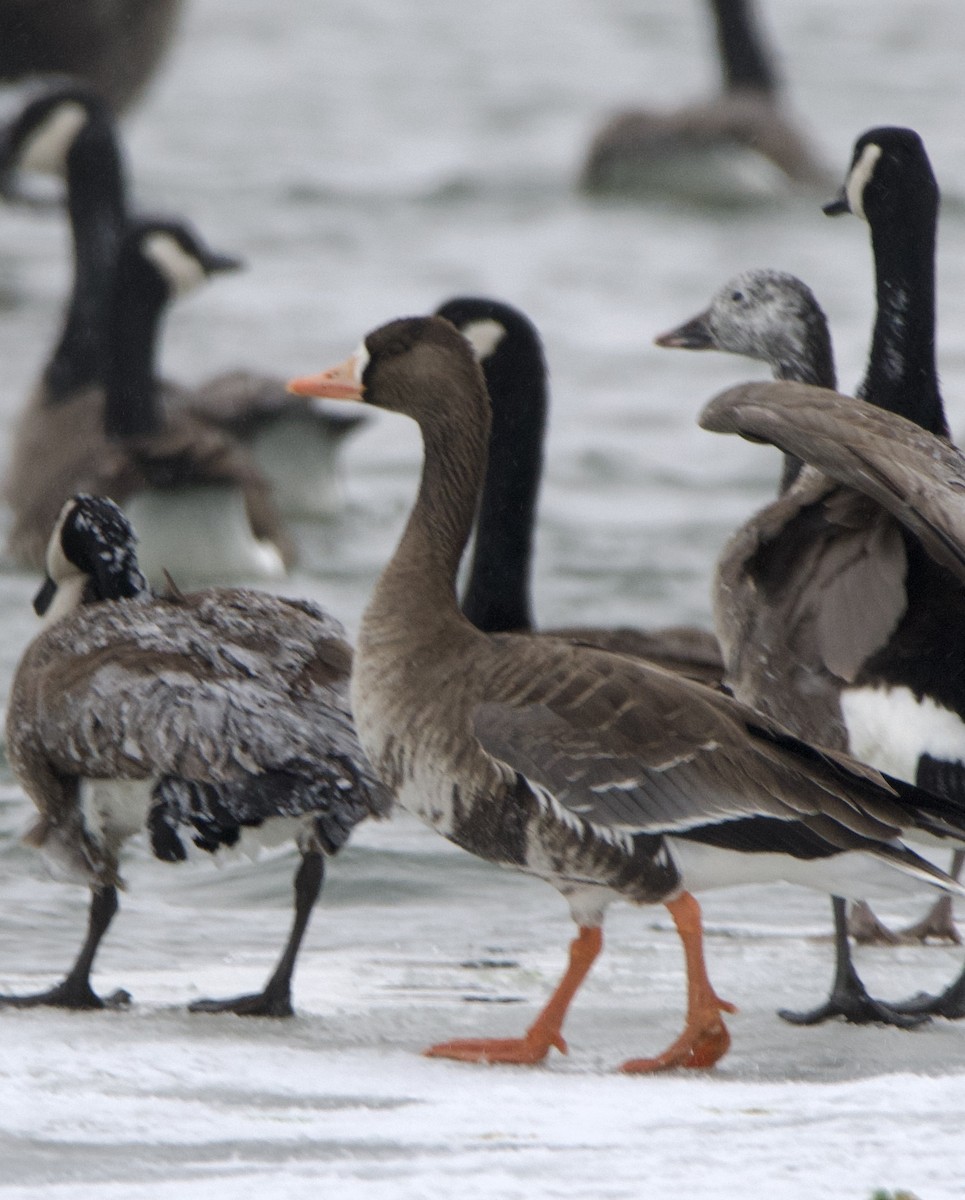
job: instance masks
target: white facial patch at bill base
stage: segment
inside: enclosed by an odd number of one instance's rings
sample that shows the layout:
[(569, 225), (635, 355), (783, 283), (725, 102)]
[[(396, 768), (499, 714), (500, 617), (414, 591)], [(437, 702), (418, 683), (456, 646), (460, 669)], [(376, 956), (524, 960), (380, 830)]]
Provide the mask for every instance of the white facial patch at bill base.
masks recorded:
[(155, 265), (169, 284), (175, 296), (184, 295), (198, 287), (206, 278), (204, 268), (198, 259), (187, 251), (176, 238), (165, 232), (160, 231), (146, 235), (141, 246), (144, 256)]
[(871, 178), (882, 151), (881, 147), (873, 142), (864, 146), (858, 159), (850, 170), (845, 189), (850, 209), (854, 215), (867, 219), (864, 209), (863, 200), (864, 191)]
[(364, 341), (362, 341), (350, 357), (353, 367), (353, 374), (354, 382), (361, 388), (364, 374), (370, 361), (371, 356)]
[(841, 709), (848, 735), (848, 752), (879, 770), (908, 782), (915, 782), (919, 759), (925, 755), (943, 761), (965, 761), (965, 725), (959, 715), (926, 697), (919, 700), (907, 687), (846, 689), (841, 696)]
[(78, 134), (88, 120), (88, 112), (80, 103), (73, 101), (58, 106), (25, 140), (19, 159), (19, 166), (21, 170), (61, 176), (65, 173), (67, 156)]
[(460, 331), (469, 343), (478, 362), (484, 362), (495, 350), (506, 335), (506, 329), (501, 323), (490, 318), (470, 322), (464, 327)]

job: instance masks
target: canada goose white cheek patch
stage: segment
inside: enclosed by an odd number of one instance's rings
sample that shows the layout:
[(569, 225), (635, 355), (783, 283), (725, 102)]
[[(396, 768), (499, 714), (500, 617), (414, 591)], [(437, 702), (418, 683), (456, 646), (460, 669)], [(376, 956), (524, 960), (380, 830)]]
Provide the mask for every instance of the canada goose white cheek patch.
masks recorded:
[(924, 755), (946, 761), (965, 761), (965, 724), (956, 713), (937, 704), (927, 696), (920, 701), (909, 688), (862, 688), (845, 690), (841, 698), (842, 714), (848, 734), (849, 752), (878, 769), (909, 782), (915, 781), (919, 759)]
[(67, 155), (77, 135), (89, 119), (84, 107), (75, 101), (59, 106), (27, 139), (20, 157), (21, 169), (43, 173), (61, 175), (65, 172)]
[(863, 219), (867, 219), (863, 204), (863, 197), (865, 189), (874, 173), (875, 166), (880, 158), (882, 151), (880, 146), (874, 143), (870, 143), (863, 147), (861, 154), (849, 173), (845, 188), (848, 202), (852, 212)]
[(506, 329), (501, 323), (493, 319), (483, 319), (471, 322), (461, 329), (462, 334), (470, 344), (477, 361), (484, 362), (495, 350), (506, 335)]
[(155, 265), (170, 285), (175, 295), (180, 296), (192, 291), (204, 281), (205, 273), (201, 263), (184, 249), (177, 239), (166, 233), (156, 231), (145, 238), (143, 244), (143, 255)]

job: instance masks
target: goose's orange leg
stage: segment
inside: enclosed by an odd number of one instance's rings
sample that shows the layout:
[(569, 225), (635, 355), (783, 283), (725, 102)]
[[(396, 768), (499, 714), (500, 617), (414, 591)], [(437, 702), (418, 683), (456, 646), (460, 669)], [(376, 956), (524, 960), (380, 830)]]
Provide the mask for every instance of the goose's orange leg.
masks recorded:
[(703, 955), (701, 914), (699, 904), (690, 893), (685, 892), (665, 905), (673, 918), (684, 948), (688, 985), (688, 1003), (686, 1024), (683, 1032), (663, 1053), (654, 1058), (628, 1060), (620, 1069), (627, 1073), (650, 1073), (682, 1067), (691, 1068), (706, 1068), (715, 1064), (729, 1050), (730, 1036), (721, 1017), (721, 1012), (736, 1012), (736, 1006), (717, 997), (709, 979)]
[(565, 1054), (569, 1051), (560, 1031), (569, 1005), (602, 948), (602, 932), (600, 928), (580, 926), (578, 935), (571, 943), (567, 970), (547, 1004), (521, 1039), (460, 1039), (435, 1045), (424, 1051), (425, 1055), (472, 1062), (505, 1063), (530, 1065), (541, 1061), (553, 1046)]

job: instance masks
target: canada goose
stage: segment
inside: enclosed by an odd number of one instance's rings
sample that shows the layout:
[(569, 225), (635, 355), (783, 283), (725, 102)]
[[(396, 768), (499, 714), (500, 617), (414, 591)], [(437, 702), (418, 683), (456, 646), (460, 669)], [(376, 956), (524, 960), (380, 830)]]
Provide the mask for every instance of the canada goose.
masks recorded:
[(716, 97), (674, 110), (632, 110), (619, 113), (607, 121), (593, 139), (582, 169), (581, 185), (588, 190), (641, 190), (647, 192), (675, 192), (699, 199), (738, 202), (749, 198), (772, 196), (793, 189), (829, 187), (829, 175), (782, 102), (777, 72), (757, 20), (752, 0), (709, 0), (722, 72), (722, 89)]
[[(22, 463), (29, 478), (8, 479), (7, 497), (16, 507), (25, 491), (36, 486), (39, 455), (53, 453), (45, 424), (54, 420), (46, 407), (70, 400), (73, 419), (86, 436), (100, 437), (100, 397), (83, 394), (85, 389), (103, 381), (99, 346), (108, 317), (110, 279), (120, 237), (130, 214), (122, 149), (116, 124), (104, 99), (79, 83), (57, 81), (27, 92), (17, 115), (0, 136), (0, 185), (35, 172), (64, 178), (74, 247), (75, 277), (63, 335), (21, 422), (13, 463)], [(339, 506), (338, 455), (348, 435), (362, 426), (361, 416), (336, 413), (319, 404), (299, 404), (285, 391), (284, 382), (253, 371), (231, 369), (188, 389), (170, 390), (165, 400), (172, 412), (183, 413), (247, 451), (253, 465), (273, 487), (273, 502), (282, 513), (296, 516), (329, 517)], [(16, 525), (10, 551), (28, 566), (40, 566), (51, 525), (46, 523), (24, 553)], [(78, 488), (103, 491), (82, 479), (55, 490), (52, 518), (65, 498)]]
[[(840, 702), (848, 687), (825, 662), (814, 670), (814, 658), (829, 657), (832, 635), (846, 644), (853, 637), (851, 604), (834, 595), (834, 585), (842, 579), (841, 565), (857, 544), (867, 556), (876, 548), (876, 513), (866, 498), (873, 481), (853, 462), (827, 477), (806, 471), (799, 487), (787, 492), (802, 470), (802, 460), (786, 451), (782, 490), (785, 497), (750, 520), (730, 541), (718, 563), (715, 596), (716, 625), (728, 663), (727, 680), (742, 699), (768, 711), (804, 737), (848, 749), (848, 731), (841, 721)], [(705, 312), (655, 340), (658, 345), (701, 350), (713, 348), (769, 362), (776, 378), (835, 389), (833, 354), (825, 315), (808, 287), (791, 275), (770, 271), (750, 271), (738, 276), (720, 289)], [(852, 966), (843, 900), (833, 899), (836, 948), (835, 1012), (853, 1019), (884, 1020), (906, 1027), (921, 1021), (869, 997)], [(736, 413), (715, 402), (701, 417), (703, 427), (730, 433), (744, 428)], [(791, 544), (783, 552), (799, 559), (775, 562), (770, 585), (763, 577), (762, 559), (781, 554), (773, 548), (783, 539)], [(829, 435), (815, 423), (811, 431), (821, 437), (813, 446), (804, 441), (804, 459), (814, 467)], [(912, 498), (896, 515), (911, 529), (917, 516)], [(886, 427), (887, 435), (909, 446), (909, 430)], [(820, 524), (808, 516), (823, 505), (830, 511)], [(837, 434), (854, 438), (842, 428), (855, 406), (849, 402)], [(854, 524), (861, 517), (868, 540), (863, 546)], [(934, 916), (923, 927), (933, 934), (937, 928)], [(894, 763), (877, 763), (907, 777)], [(826, 405), (815, 405), (808, 415), (826, 412)], [(877, 516), (887, 530), (889, 518), (880, 510)], [(933, 540), (933, 553), (942, 554), (941, 545)], [(887, 464), (878, 464), (875, 472), (887, 473)], [(834, 487), (833, 478), (854, 488)], [(740, 414), (750, 432), (751, 416)], [(840, 523), (833, 533), (835, 506)], [(774, 582), (784, 573), (786, 586)], [(790, 445), (789, 432), (779, 444)], [(804, 654), (804, 669), (796, 656)]]
[(176, 32), (184, 0), (0, 0), (0, 79), (13, 79), (40, 74), (68, 74), (86, 80), (119, 113), (137, 100), (156, 71)]
[[(717, 590), (717, 627), (734, 693), (810, 739), (845, 749), (864, 761), (955, 800), (961, 793), (965, 753), (965, 656), (951, 632), (965, 620), (965, 579), (956, 562), (955, 487), (942, 490), (935, 472), (949, 444), (934, 360), (934, 252), (939, 193), (921, 139), (910, 130), (881, 128), (859, 138), (842, 198), (828, 207), (833, 212), (849, 209), (867, 217), (872, 231), (879, 302), (867, 373), (859, 393), (873, 407), (905, 418), (892, 423), (890, 440), (871, 441), (862, 402), (840, 400), (852, 425), (850, 453), (831, 470), (827, 402), (811, 407), (809, 436), (790, 436), (771, 411), (774, 441), (816, 467), (735, 535), (721, 559)], [(947, 1016), (965, 1016), (965, 973), (939, 998), (886, 1006), (870, 1000), (850, 965), (841, 904), (836, 904), (837, 973), (829, 1002), (810, 1013), (784, 1013), (790, 1019), (811, 1023), (832, 1016), (907, 1024), (910, 1016), (932, 1011)], [(708, 427), (730, 429), (721, 406), (703, 420)], [(878, 494), (879, 479), (892, 478), (892, 490)]]
[(104, 421), (108, 436), (123, 448), (123, 461), (103, 491), (121, 504), (140, 532), (142, 570), (155, 581), (167, 567), (192, 580), (281, 579), (294, 560), (294, 547), (276, 509), (270, 487), (245, 450), (231, 438), (207, 424), (194, 420), (170, 399), (179, 390), (156, 379), (154, 365), (160, 323), (171, 301), (194, 288), (213, 272), (236, 268), (239, 261), (212, 252), (181, 222), (148, 219), (131, 222), (118, 253), (106, 341)]
[[(468, 339), (482, 367), (493, 410), (486, 477), (474, 531), (473, 551), (462, 606), (467, 617), (484, 632), (528, 631), (534, 628), (531, 593), (532, 551), (548, 404), (547, 370), (541, 340), (533, 323), (519, 310), (506, 303), (483, 297), (464, 296), (451, 299), (436, 310)], [(718, 683), (724, 669), (715, 637), (707, 630), (681, 626), (649, 631), (630, 628), (571, 627), (545, 630), (549, 634), (645, 658), (707, 683)]]
[(0, 1005), (93, 1008), (105, 1003), (91, 989), (90, 974), (96, 950), (117, 908), (120, 850), (129, 836), (147, 829), (155, 856), (174, 863), (187, 857), (182, 832), (209, 854), (236, 843), (245, 830), (275, 838), (295, 836), (302, 858), (295, 878), (294, 923), (277, 968), (260, 994), (191, 1004), (193, 1010), (276, 1016), (291, 1014), (290, 986), (295, 959), (324, 875), (324, 855), (338, 851), (360, 819), (386, 814), (388, 799), (359, 750), (346, 701), (351, 652), (339, 623), (310, 603), (243, 589), (213, 589), (186, 595), (171, 587), (164, 597), (151, 593), (138, 567), (134, 535), (127, 517), (108, 499), (77, 495), (66, 503), (49, 543), (46, 581), (34, 604), (47, 623), (23, 654), (13, 679), (6, 719), (7, 754), (18, 779), (40, 812), (29, 838), (58, 872), (91, 887), (89, 929), (80, 955), (62, 982), (45, 993), (0, 997)]
[(522, 1039), (446, 1041), (428, 1054), (473, 1061), (536, 1062), (554, 1046), (566, 1050), (560, 1029), (568, 1006), (601, 947), (604, 909), (616, 898), (667, 905), (684, 943), (689, 993), (686, 1029), (663, 1055), (624, 1063), (625, 1072), (710, 1066), (725, 1053), (730, 1039), (720, 1014), (733, 1008), (715, 994), (703, 964), (700, 911), (691, 888), (780, 876), (850, 890), (857, 849), (905, 882), (905, 872), (962, 891), (896, 840), (901, 828), (916, 825), (948, 833), (963, 817), (909, 784), (885, 782), (874, 770), (834, 752), (814, 749), (732, 697), (626, 656), (529, 634), (484, 634), (467, 621), (456, 601), (456, 575), (482, 489), (490, 409), (482, 373), (465, 339), (445, 319), (425, 317), (394, 321), (369, 334), (357, 352), (337, 368), (289, 383), (294, 393), (364, 401), (415, 418), (423, 435), (424, 463), (419, 493), (404, 533), (365, 610), (352, 670), (351, 699), (359, 737), (375, 769), (399, 802), (454, 843), (484, 859), (542, 877), (561, 891), (579, 928), (565, 976), (545, 1008)]

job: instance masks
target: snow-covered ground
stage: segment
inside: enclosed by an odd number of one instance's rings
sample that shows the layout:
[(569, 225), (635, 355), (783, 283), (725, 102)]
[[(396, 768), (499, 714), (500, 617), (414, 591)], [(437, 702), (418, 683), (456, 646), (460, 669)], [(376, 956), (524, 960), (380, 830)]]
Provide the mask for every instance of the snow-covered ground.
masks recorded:
[[(752, 888), (705, 897), (709, 964), (719, 993), (738, 1004), (731, 1053), (710, 1073), (625, 1078), (614, 1070), (624, 1058), (660, 1050), (678, 1031), (684, 998), (680, 946), (662, 909), (613, 909), (605, 951), (575, 1003), (566, 1028), (570, 1051), (534, 1068), (480, 1067), (426, 1059), (418, 1051), (443, 1036), (521, 1032), (544, 1000), (562, 968), (571, 927), (562, 901), (545, 885), (477, 863), (405, 817), (363, 830), (331, 870), (296, 979), (296, 1018), (279, 1022), (187, 1014), (190, 999), (245, 991), (266, 978), (286, 927), (293, 858), (286, 854), (224, 867), (166, 867), (135, 851), (127, 873), (129, 886), (94, 973), (102, 995), (124, 985), (134, 996), (129, 1010), (83, 1014), (5, 1010), (0, 1018), (0, 1197), (235, 1200), (267, 1195), (293, 1200), (335, 1194), (366, 1200), (661, 1196), (868, 1199), (876, 1188), (909, 1189), (924, 1200), (960, 1200), (965, 1162), (965, 1028), (940, 1020), (914, 1033), (839, 1024), (800, 1030), (779, 1021), (775, 1009), (820, 1001), (831, 970), (825, 900), (791, 888)], [(81, 936), (86, 900), (83, 890), (44, 881), (27, 853), (13, 846), (3, 854), (0, 988), (23, 991), (46, 986), (70, 960)], [(881, 993), (896, 997), (952, 977), (961, 955), (953, 948), (859, 949), (859, 966)], [(899, 920), (922, 907), (906, 902), (882, 911)]]

